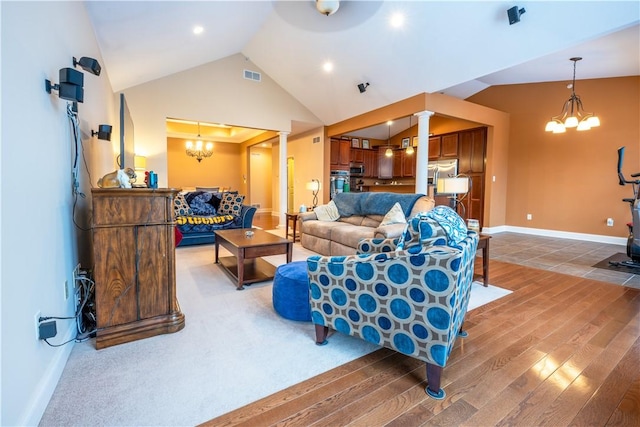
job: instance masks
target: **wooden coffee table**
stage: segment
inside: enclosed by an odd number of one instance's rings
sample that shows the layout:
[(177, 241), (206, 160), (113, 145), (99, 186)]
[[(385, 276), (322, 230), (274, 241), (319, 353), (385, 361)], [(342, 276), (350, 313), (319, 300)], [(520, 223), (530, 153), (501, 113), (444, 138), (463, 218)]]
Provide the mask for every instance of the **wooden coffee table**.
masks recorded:
[[(243, 290), (245, 284), (269, 280), (273, 278), (275, 273), (275, 267), (269, 263), (261, 259), (261, 257), (282, 254), (286, 254), (286, 262), (291, 263), (293, 242), (259, 229), (231, 229), (215, 231), (215, 263), (220, 264), (224, 271), (236, 281), (237, 290)], [(219, 245), (232, 252), (233, 256), (225, 257), (219, 257)], [(252, 231), (254, 235), (250, 237), (246, 235), (246, 231)]]

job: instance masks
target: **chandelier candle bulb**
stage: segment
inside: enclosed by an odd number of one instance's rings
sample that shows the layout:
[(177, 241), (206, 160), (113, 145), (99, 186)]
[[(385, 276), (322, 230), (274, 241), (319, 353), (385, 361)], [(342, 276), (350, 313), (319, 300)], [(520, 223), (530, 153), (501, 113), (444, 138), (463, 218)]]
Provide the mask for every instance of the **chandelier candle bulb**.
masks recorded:
[(585, 112), (580, 97), (575, 92), (575, 85), (576, 63), (582, 59), (581, 57), (574, 57), (569, 59), (573, 62), (573, 82), (567, 86), (571, 91), (571, 96), (564, 104), (560, 115), (552, 117), (545, 127), (545, 131), (556, 133), (565, 133), (567, 128), (576, 128), (577, 131), (584, 131), (600, 125), (600, 119), (593, 113)]

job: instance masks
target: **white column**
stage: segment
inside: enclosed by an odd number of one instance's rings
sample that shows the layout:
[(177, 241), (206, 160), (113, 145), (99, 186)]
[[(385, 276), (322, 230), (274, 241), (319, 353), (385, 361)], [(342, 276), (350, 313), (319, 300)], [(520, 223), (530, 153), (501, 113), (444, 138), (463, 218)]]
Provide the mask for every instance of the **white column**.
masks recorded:
[(279, 223), (278, 228), (284, 228), (286, 221), (285, 213), (287, 212), (287, 202), (288, 194), (287, 181), (288, 177), (287, 172), (287, 137), (290, 132), (282, 131), (279, 134), (279, 178), (280, 176), (279, 185)]
[(416, 170), (415, 193), (428, 194), (428, 162), (429, 140), (429, 121), (434, 112), (427, 110), (413, 114), (418, 117), (418, 146), (416, 151), (417, 155), (416, 160)]

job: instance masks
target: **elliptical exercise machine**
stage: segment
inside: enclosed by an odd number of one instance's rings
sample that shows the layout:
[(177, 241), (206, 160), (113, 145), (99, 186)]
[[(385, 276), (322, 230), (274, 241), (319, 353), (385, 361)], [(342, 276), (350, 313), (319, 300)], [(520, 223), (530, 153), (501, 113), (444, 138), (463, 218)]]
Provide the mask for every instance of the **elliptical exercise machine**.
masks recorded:
[(632, 180), (626, 179), (622, 172), (622, 168), (625, 146), (618, 148), (618, 157), (617, 170), (619, 181), (619, 185), (623, 186), (631, 183), (633, 194), (633, 198), (624, 198), (623, 201), (630, 204), (632, 217), (632, 222), (628, 223), (629, 233), (627, 244), (627, 255), (631, 260), (616, 262), (611, 261), (610, 264), (616, 266), (622, 266), (636, 268), (640, 268), (640, 201), (638, 192), (640, 184), (640, 173), (631, 174)]

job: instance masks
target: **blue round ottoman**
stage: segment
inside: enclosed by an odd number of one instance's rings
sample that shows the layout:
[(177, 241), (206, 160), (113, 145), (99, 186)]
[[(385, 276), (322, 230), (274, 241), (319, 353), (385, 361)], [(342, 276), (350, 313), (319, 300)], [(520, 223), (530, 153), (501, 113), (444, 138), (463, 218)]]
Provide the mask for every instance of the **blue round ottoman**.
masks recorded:
[(311, 321), (311, 313), (309, 299), (309, 288), (306, 261), (298, 261), (277, 266), (272, 289), (272, 298), (275, 311), (284, 318), (297, 321)]

